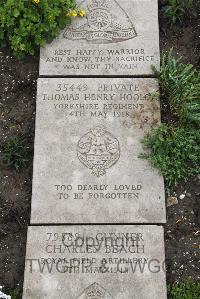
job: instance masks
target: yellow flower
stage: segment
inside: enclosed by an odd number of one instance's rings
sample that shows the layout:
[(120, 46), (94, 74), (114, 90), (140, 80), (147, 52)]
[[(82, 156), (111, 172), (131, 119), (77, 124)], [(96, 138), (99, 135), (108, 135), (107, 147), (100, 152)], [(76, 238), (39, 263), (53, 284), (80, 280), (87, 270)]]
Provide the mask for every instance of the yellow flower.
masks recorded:
[(78, 12), (78, 15), (81, 17), (85, 17), (86, 16), (86, 12), (82, 9), (81, 8)]
[(40, 0), (32, 0), (35, 4), (39, 4), (40, 2)]
[(83, 17), (87, 14), (86, 13), (83, 9), (79, 9), (77, 10), (72, 10), (68, 12), (67, 16), (72, 17), (77, 17), (78, 16)]
[(67, 16), (72, 17), (76, 17), (78, 15), (76, 11), (74, 10), (72, 11), (70, 11), (67, 15)]

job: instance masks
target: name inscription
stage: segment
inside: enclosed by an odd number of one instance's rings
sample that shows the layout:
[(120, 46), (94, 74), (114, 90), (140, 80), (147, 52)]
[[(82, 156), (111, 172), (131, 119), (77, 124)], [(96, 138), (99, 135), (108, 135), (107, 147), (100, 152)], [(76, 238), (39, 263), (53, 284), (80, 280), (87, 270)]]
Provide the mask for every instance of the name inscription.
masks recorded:
[(159, 106), (157, 89), (151, 92), (142, 90), (140, 85), (127, 83), (121, 84), (102, 84), (98, 83), (96, 90), (91, 90), (91, 87), (87, 84), (58, 84), (53, 92), (49, 93), (42, 93), (42, 101), (48, 102), (49, 108), (53, 106), (56, 111), (62, 111), (66, 117), (88, 117), (102, 119), (106, 119), (110, 117), (127, 119), (131, 120), (131, 124), (135, 124), (146, 125), (144, 124), (156, 125), (159, 121), (159, 114), (158, 116)]
[(50, 232), (52, 231), (46, 233), (46, 239), (44, 243), (43, 251), (51, 257), (42, 257), (39, 259), (28, 259), (31, 274), (38, 267), (41, 273), (47, 272), (48, 273), (57, 272), (61, 274), (97, 274), (101, 275), (106, 274), (129, 274), (142, 273), (147, 270), (153, 273), (157, 273), (160, 271), (165, 271), (165, 263), (148, 255), (146, 248), (145, 234), (142, 232), (111, 232), (100, 231), (97, 233), (91, 233), (91, 234), (80, 232), (73, 233), (68, 231), (62, 232)]

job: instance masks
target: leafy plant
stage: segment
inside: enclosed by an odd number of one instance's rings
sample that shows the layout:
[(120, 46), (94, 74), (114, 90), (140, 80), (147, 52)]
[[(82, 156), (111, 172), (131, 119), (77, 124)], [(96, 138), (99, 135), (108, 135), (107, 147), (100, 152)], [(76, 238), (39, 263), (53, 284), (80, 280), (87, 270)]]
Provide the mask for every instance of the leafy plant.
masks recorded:
[(14, 289), (11, 289), (13, 290), (7, 289), (5, 291), (7, 295), (5, 296), (11, 296), (11, 299), (21, 299), (22, 297), (22, 289), (18, 288)]
[(153, 166), (159, 169), (164, 176), (166, 181), (166, 186), (168, 190), (172, 187), (181, 179), (185, 180), (194, 175), (198, 174), (200, 171), (199, 162), (200, 164), (200, 131), (192, 129), (174, 128), (163, 124), (157, 129), (153, 130), (150, 134), (146, 136), (143, 142), (147, 147), (151, 149), (151, 154), (146, 158), (151, 162)]
[(196, 283), (189, 280), (189, 281), (173, 285), (170, 285), (168, 289), (169, 295), (169, 299), (199, 299), (200, 297), (200, 283), (196, 282)]
[(193, 4), (193, 0), (168, 0), (168, 4), (163, 8), (164, 12), (164, 14), (172, 24), (174, 24), (178, 22), (182, 23), (188, 13), (188, 11), (190, 11)]
[(200, 93), (200, 73), (194, 69), (193, 65), (189, 64), (185, 64), (182, 62), (182, 58), (177, 58), (173, 57), (173, 48), (166, 54), (162, 54), (161, 59), (161, 69), (160, 74), (154, 69), (156, 75), (158, 75), (160, 87), (161, 97), (161, 104), (169, 106), (170, 112), (180, 124), (188, 123), (189, 119), (195, 121), (199, 124), (200, 118), (199, 116), (200, 112), (200, 103), (199, 99)]
[(18, 0), (0, 0), (0, 45), (8, 44), (11, 48), (16, 56), (20, 58), (28, 54), (34, 54), (36, 49), (38, 49), (40, 46), (44, 46), (46, 42), (51, 42), (58, 34), (60, 29), (62, 29), (69, 25), (71, 20), (69, 12), (76, 8), (75, 0)]
[(18, 288), (16, 289), (15, 289), (9, 292), (9, 294), (11, 297), (11, 299), (21, 299), (22, 297), (22, 290)]
[(25, 144), (24, 140), (20, 138), (12, 138), (7, 141), (3, 150), (3, 160), (7, 166), (12, 167), (17, 171), (18, 171), (25, 166), (29, 160), (29, 149)]
[(158, 168), (165, 178), (166, 186), (168, 191), (182, 179), (186, 180), (191, 176), (198, 174), (200, 170), (200, 85), (200, 77), (198, 72), (194, 69), (192, 65), (186, 65), (179, 59), (174, 58), (172, 54), (172, 50), (167, 54), (162, 55), (161, 62), (161, 70), (159, 76), (163, 122), (160, 127), (153, 130), (148, 134), (146, 136), (143, 141), (146, 147), (152, 150), (144, 156), (151, 162), (154, 167)]

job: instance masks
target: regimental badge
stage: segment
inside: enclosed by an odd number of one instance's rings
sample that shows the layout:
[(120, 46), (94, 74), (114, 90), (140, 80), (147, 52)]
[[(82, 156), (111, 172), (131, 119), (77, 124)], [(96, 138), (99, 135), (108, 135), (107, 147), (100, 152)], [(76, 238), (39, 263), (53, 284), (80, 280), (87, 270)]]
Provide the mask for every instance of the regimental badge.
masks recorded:
[(120, 42), (126, 40), (131, 39), (137, 36), (135, 28), (131, 20), (128, 15), (116, 0), (85, 0), (80, 5), (86, 12), (86, 18), (79, 18), (74, 21), (73, 25), (68, 28), (64, 33), (64, 38), (75, 40), (85, 40), (90, 41), (94, 43), (103, 43)]
[(78, 143), (77, 148), (77, 154), (80, 161), (87, 167), (92, 170), (92, 175), (99, 177), (105, 174), (107, 169), (114, 165), (118, 160), (120, 156), (120, 149), (119, 142), (116, 137), (115, 137), (110, 133), (102, 126), (97, 126), (89, 131), (89, 132), (82, 136)]
[(95, 283), (91, 285), (76, 299), (113, 299), (113, 297), (102, 287), (99, 284)]

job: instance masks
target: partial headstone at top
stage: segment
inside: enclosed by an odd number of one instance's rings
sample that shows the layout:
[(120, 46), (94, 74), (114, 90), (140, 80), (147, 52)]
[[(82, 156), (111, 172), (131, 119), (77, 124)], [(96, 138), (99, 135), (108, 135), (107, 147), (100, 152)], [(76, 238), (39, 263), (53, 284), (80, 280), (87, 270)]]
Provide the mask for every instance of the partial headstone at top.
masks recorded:
[(94, 76), (104, 76), (109, 75), (126, 76), (124, 75), (132, 76), (153, 75), (152, 65), (159, 69), (160, 58), (159, 47), (158, 5), (157, 0), (87, 0), (80, 2), (80, 7), (86, 10), (86, 17), (82, 18), (75, 18), (70, 26), (61, 32), (60, 36), (50, 44), (41, 49), (40, 64), (40, 75), (47, 76), (52, 76), (56, 75), (65, 76)]

